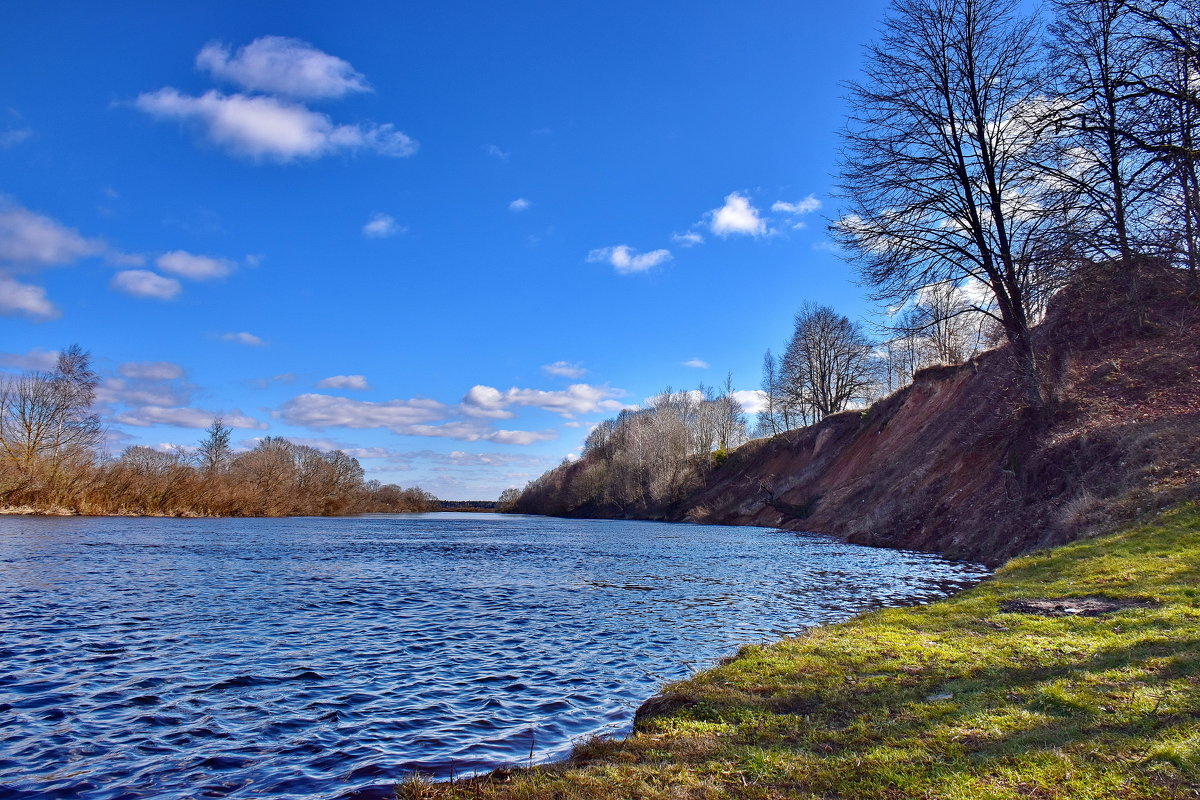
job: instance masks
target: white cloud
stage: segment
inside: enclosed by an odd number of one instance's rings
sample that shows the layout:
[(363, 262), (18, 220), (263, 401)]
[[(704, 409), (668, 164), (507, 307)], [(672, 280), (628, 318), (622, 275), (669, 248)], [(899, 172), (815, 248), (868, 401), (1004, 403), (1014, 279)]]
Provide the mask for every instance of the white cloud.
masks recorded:
[(766, 396), (764, 392), (760, 390), (739, 390), (732, 392), (731, 396), (741, 407), (744, 412), (748, 414), (756, 414), (766, 408)]
[(629, 274), (648, 270), (671, 259), (671, 253), (665, 249), (660, 249), (638, 255), (628, 245), (619, 245), (612, 247), (599, 248), (590, 251), (587, 257), (588, 262), (608, 262), (621, 274)]
[(184, 377), (185, 371), (181, 365), (172, 362), (162, 361), (154, 362), (127, 362), (120, 365), (118, 370), (121, 375), (129, 378), (155, 380), (172, 380)]
[(332, 376), (321, 380), (316, 383), (317, 388), (345, 389), (354, 390), (370, 390), (370, 386), (364, 375), (354, 374), (356, 375), (344, 375)]
[(260, 337), (248, 332), (231, 332), (222, 334), (220, 338), (225, 341), (234, 342), (250, 346), (265, 346), (266, 342)]
[(695, 231), (689, 231), (682, 233), (676, 233), (671, 236), (672, 241), (682, 247), (691, 247), (705, 243), (704, 237), (699, 233)]
[(6, 130), (0, 133), (0, 149), (9, 149), (15, 147), (24, 142), (33, 136), (33, 130), (29, 128), (16, 128)]
[(100, 403), (139, 407), (174, 407), (189, 404), (194, 387), (189, 384), (166, 378), (126, 378), (110, 377), (105, 379), (97, 389), (96, 398)]
[(4, 367), (34, 371), (47, 371), (55, 369), (59, 353), (56, 351), (33, 348), (26, 353), (0, 353), (0, 367)]
[(485, 148), (485, 152), (490, 156), (502, 161), (507, 161), (511, 154), (494, 144), (488, 144)]
[(767, 233), (766, 223), (759, 215), (759, 210), (750, 204), (749, 197), (734, 191), (725, 197), (725, 203), (722, 207), (712, 210), (706, 214), (711, 232), (724, 238), (732, 234), (739, 234), (761, 236)]
[(202, 429), (207, 428), (215, 418), (221, 417), (227, 426), (237, 429), (266, 430), (268, 424), (242, 414), (237, 408), (227, 413), (207, 411), (193, 408), (148, 406), (121, 413), (113, 419), (118, 423), (140, 427), (149, 427), (155, 425), (170, 425), (187, 428)]
[(532, 431), (506, 430), (498, 430), (484, 437), (486, 440), (502, 444), (527, 445), (540, 441), (546, 441), (558, 438), (557, 432), (552, 430), (536, 432)]
[(801, 200), (795, 203), (781, 201), (777, 201), (772, 205), (771, 210), (775, 212), (785, 213), (795, 215), (804, 215), (819, 210), (822, 206), (822, 202), (811, 193)]
[(477, 385), (469, 389), (462, 399), (465, 412), (472, 416), (501, 419), (514, 417), (515, 413), (506, 409), (508, 403), (504, 393), (493, 387)]
[(165, 300), (174, 299), (180, 292), (182, 287), (178, 280), (161, 276), (149, 270), (126, 270), (116, 273), (110, 283), (111, 287), (118, 290), (134, 296)]
[[(812, 213), (822, 207), (822, 202), (811, 193), (796, 203), (777, 201), (771, 207), (772, 212), (788, 214), (796, 218)], [(807, 225), (803, 220), (795, 219), (792, 225), (793, 229), (802, 229)]]
[(709, 365), (706, 361), (696, 358), (694, 358), (681, 363), (684, 366), (701, 369), (708, 369)]
[(533, 204), (527, 199), (522, 197), (514, 200), (508, 204), (508, 210), (515, 212), (520, 212), (528, 209)]
[(325, 53), (300, 40), (281, 36), (263, 36), (246, 45), (233, 54), (226, 45), (214, 42), (208, 44), (197, 54), (196, 67), (207, 71), (216, 78), (236, 83), (246, 89), (284, 95), (296, 98), (327, 98), (340, 97), (348, 93), (371, 91), (364, 77), (343, 59)]
[(543, 365), (541, 368), (543, 372), (551, 375), (575, 379), (582, 377), (588, 371), (577, 362), (558, 361), (551, 364)]
[(65, 264), (102, 251), (105, 245), (98, 240), (85, 238), (76, 231), (48, 217), (33, 212), (0, 195), (0, 261), (11, 265), (41, 267)]
[(235, 261), (193, 254), (180, 250), (163, 253), (156, 259), (156, 263), (159, 268), (166, 272), (195, 280), (203, 280), (224, 277), (231, 273), (235, 267)]
[(376, 212), (370, 218), (362, 227), (362, 233), (369, 238), (387, 238), (406, 231), (405, 227), (399, 225), (394, 217), (384, 213)]
[(55, 319), (60, 315), (60, 311), (48, 298), (43, 287), (22, 283), (10, 277), (0, 275), (0, 316), (24, 316), (39, 320)]
[(514, 416), (509, 406), (533, 407), (556, 413), (568, 419), (578, 415), (600, 411), (618, 411), (625, 405), (614, 398), (625, 396), (623, 391), (604, 386), (595, 386), (583, 383), (571, 385), (565, 390), (549, 391), (530, 389), (511, 388), (503, 393), (492, 387), (477, 385), (467, 392), (462, 401), (464, 411), (471, 416), (495, 418), (508, 418)]
[(339, 152), (367, 151), (394, 157), (406, 157), (416, 152), (417, 142), (390, 124), (337, 125), (326, 115), (289, 101), (267, 96), (221, 93), (213, 89), (200, 96), (184, 95), (170, 87), (139, 95), (133, 105), (156, 118), (195, 122), (202, 126), (210, 141), (238, 155), (287, 162), (300, 158), (314, 158)]
[[(397, 433), (407, 433), (415, 426), (443, 419), (447, 415), (448, 407), (438, 401), (422, 398), (381, 402), (364, 401), (322, 394), (309, 393), (300, 395), (290, 400), (281, 407), (279, 415), (285, 422), (316, 429), (331, 427), (366, 428), (384, 428)], [(419, 435), (437, 435), (423, 433)]]

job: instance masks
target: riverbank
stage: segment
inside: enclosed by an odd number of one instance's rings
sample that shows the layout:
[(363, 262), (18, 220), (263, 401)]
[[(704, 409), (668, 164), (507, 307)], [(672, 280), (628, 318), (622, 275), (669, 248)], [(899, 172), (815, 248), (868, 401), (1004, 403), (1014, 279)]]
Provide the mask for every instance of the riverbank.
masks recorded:
[(1200, 792), (1200, 506), (1185, 505), (1110, 535), (1012, 560), (993, 578), (959, 595), (927, 606), (879, 611), (769, 646), (745, 647), (729, 663), (670, 686), (640, 709), (635, 733), (625, 740), (588, 742), (564, 763), (439, 784), (414, 779), (399, 788), (400, 797), (424, 800), (459, 798), (812, 798), (980, 800), (1194, 799)]

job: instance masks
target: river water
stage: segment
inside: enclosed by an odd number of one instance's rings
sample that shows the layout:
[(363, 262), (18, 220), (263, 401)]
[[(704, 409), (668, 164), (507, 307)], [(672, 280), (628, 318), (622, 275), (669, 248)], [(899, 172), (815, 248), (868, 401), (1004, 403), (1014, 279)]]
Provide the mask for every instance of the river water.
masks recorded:
[(666, 681), (683, 678), (746, 643), (775, 639), (873, 608), (930, 601), (981, 579), (983, 568), (926, 554), (859, 547), (819, 536), (753, 528), (468, 514), (427, 514), (339, 518), (229, 519), (0, 518), (0, 796), (16, 798), (383, 797), (413, 769), (441, 777), (562, 756), (581, 737), (629, 731), (634, 709)]

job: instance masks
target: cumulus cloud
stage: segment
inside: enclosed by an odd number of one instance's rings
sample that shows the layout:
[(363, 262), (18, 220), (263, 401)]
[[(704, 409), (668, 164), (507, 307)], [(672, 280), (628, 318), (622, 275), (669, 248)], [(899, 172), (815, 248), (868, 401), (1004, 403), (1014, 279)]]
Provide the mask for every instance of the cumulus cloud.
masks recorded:
[(582, 377), (588, 371), (578, 362), (557, 361), (551, 364), (541, 366), (542, 371), (550, 375), (575, 379)]
[(741, 407), (746, 414), (756, 414), (765, 409), (767, 404), (767, 398), (765, 392), (758, 390), (739, 390), (732, 392), (731, 396)]
[(508, 210), (515, 212), (520, 212), (528, 209), (533, 204), (527, 199), (522, 197), (511, 201), (508, 205)]
[(507, 161), (510, 157), (511, 154), (494, 144), (488, 144), (485, 148), (485, 152), (490, 156), (502, 161)]
[(168, 278), (148, 270), (124, 270), (117, 273), (110, 282), (112, 288), (134, 296), (163, 300), (170, 300), (177, 296), (182, 288), (180, 282), (172, 278)]
[(121, 375), (128, 378), (154, 380), (171, 380), (183, 378), (186, 372), (181, 365), (166, 361), (156, 361), (152, 362), (127, 362), (120, 365), (118, 370)]
[(605, 386), (595, 386), (583, 383), (571, 385), (566, 390), (548, 391), (513, 387), (503, 392), (493, 387), (479, 385), (472, 387), (462, 399), (463, 410), (471, 416), (497, 418), (511, 418), (515, 413), (508, 409), (513, 406), (537, 408), (555, 413), (569, 419), (578, 415), (601, 411), (617, 411), (625, 406), (615, 398), (625, 396), (623, 391)]
[(194, 386), (175, 379), (161, 378), (136, 378), (108, 377), (97, 387), (96, 398), (99, 402), (111, 405), (163, 407), (183, 406), (190, 402)]
[(767, 227), (758, 210), (750, 202), (748, 197), (738, 192), (733, 192), (726, 196), (724, 206), (707, 212), (710, 232), (723, 238), (733, 234), (761, 236), (767, 233)]
[(781, 201), (774, 202), (771, 208), (772, 212), (787, 214), (793, 217), (792, 228), (797, 229), (803, 229), (807, 224), (799, 218), (820, 209), (822, 205), (821, 201), (812, 194), (810, 194), (796, 203)]
[(85, 238), (76, 231), (48, 217), (33, 212), (0, 195), (0, 262), (19, 267), (45, 267), (71, 263), (83, 257), (99, 253), (105, 248), (100, 240)]
[(222, 334), (220, 338), (225, 341), (233, 342), (249, 346), (265, 346), (266, 342), (260, 337), (248, 332), (231, 332)]
[(384, 428), (397, 433), (405, 433), (415, 426), (444, 419), (449, 408), (436, 400), (423, 398), (374, 402), (313, 393), (299, 395), (281, 406), (279, 416), (288, 423), (316, 429), (332, 427), (364, 428)]
[(665, 249), (660, 249), (640, 254), (626, 245), (617, 246), (594, 249), (587, 255), (587, 261), (592, 263), (603, 262), (609, 263), (621, 274), (628, 274), (646, 271), (671, 259), (671, 253)]
[(371, 215), (370, 219), (362, 226), (362, 233), (369, 238), (387, 238), (404, 232), (405, 228), (399, 225), (394, 217), (384, 213), (377, 212)]
[(133, 102), (136, 108), (154, 117), (194, 123), (200, 126), (210, 141), (236, 154), (251, 158), (288, 162), (302, 158), (315, 158), (335, 153), (365, 151), (393, 157), (410, 157), (417, 149), (417, 142), (390, 124), (365, 123), (354, 125), (336, 124), (326, 115), (290, 101), (270, 96), (221, 93), (213, 89), (199, 96), (185, 95), (170, 86), (153, 92), (143, 93)]
[(812, 194), (795, 203), (781, 201), (777, 201), (772, 205), (771, 210), (778, 213), (785, 213), (795, 215), (804, 215), (819, 210), (822, 206), (822, 202)]
[(704, 243), (704, 237), (699, 233), (695, 231), (688, 231), (683, 233), (676, 233), (671, 236), (672, 241), (682, 247), (686, 248), (696, 246)]
[(685, 366), (700, 369), (708, 369), (710, 365), (705, 361), (697, 358), (693, 358), (681, 363)]
[(338, 375), (322, 379), (315, 384), (319, 388), (344, 389), (355, 390), (368, 390), (371, 388), (367, 380), (363, 375), (356, 374), (354, 375)]
[(557, 432), (552, 430), (542, 431), (498, 430), (484, 437), (486, 440), (501, 444), (528, 445), (540, 441), (555, 440), (558, 436)]
[(57, 318), (60, 314), (59, 309), (49, 300), (43, 287), (20, 282), (10, 277), (0, 275), (0, 316), (23, 316), (37, 320), (45, 320)]
[(205, 280), (224, 277), (231, 273), (237, 265), (232, 260), (192, 254), (182, 250), (177, 250), (162, 254), (156, 260), (157, 266), (165, 272), (195, 280)]
[(47, 371), (52, 370), (56, 367), (58, 356), (58, 351), (33, 348), (25, 353), (16, 353), (0, 352), (0, 367), (34, 371)]
[(345, 60), (325, 53), (298, 39), (279, 36), (262, 36), (234, 52), (225, 44), (214, 42), (207, 44), (197, 55), (196, 66), (216, 78), (237, 84), (248, 90), (284, 95), (295, 98), (336, 98), (350, 93), (371, 91), (366, 79)]
[(114, 419), (118, 423), (142, 427), (150, 427), (156, 425), (170, 425), (187, 428), (202, 429), (206, 428), (219, 416), (230, 428), (241, 429), (264, 430), (268, 428), (267, 424), (245, 415), (237, 408), (229, 412), (215, 412), (192, 408), (176, 407), (145, 406), (127, 411), (117, 415)]

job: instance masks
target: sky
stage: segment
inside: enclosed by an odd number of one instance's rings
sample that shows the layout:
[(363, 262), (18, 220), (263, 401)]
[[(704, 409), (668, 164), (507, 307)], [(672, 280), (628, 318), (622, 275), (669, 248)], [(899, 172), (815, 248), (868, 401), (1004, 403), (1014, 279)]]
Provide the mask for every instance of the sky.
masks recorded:
[(872, 309), (830, 241), (845, 80), (855, 79), (884, 3), (693, 2), (340, 3), (0, 3), (0, 358), (0, 370), (47, 369), (56, 350), (76, 342), (91, 352), (102, 378), (97, 400), (112, 454), (130, 445), (193, 446), (216, 414), (224, 418), (241, 448), (268, 434), (358, 456), (370, 479), (422, 487), (445, 499), (490, 499), (578, 453), (590, 426), (665, 389), (721, 384), (728, 372), (752, 411), (764, 349), (782, 349), (799, 306), (811, 300), (860, 318)]

